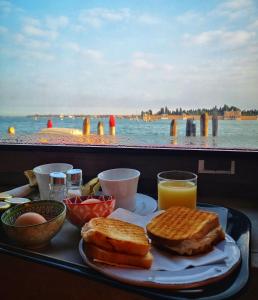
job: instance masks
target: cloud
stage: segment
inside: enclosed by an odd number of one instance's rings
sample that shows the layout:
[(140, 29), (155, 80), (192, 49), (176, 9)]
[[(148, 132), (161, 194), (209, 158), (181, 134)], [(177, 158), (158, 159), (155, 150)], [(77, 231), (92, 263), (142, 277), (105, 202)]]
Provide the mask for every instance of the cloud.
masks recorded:
[(253, 3), (253, 1), (251, 0), (228, 0), (230, 1), (225, 1), (219, 6), (221, 9), (225, 9), (238, 10), (252, 7)]
[(19, 33), (17, 34), (15, 34), (14, 37), (14, 41), (19, 44), (23, 43), (25, 40), (25, 36), (23, 34)]
[[(154, 70), (155, 68), (156, 75), (159, 74), (158, 76), (160, 76), (163, 78), (167, 78), (175, 68), (171, 63), (161, 63), (157, 54), (139, 51), (140, 52), (136, 52), (132, 53), (132, 59), (131, 66), (133, 66), (133, 68), (137, 70), (146, 71), (146, 76), (149, 72), (149, 70)], [(125, 68), (131, 64), (124, 64)], [(129, 71), (125, 71), (123, 72), (127, 72)], [(122, 66), (121, 63), (120, 66)]]
[(48, 16), (45, 21), (47, 27), (53, 30), (58, 30), (58, 29), (67, 27), (67, 26), (69, 23), (69, 19), (65, 16), (60, 16), (56, 17)]
[[(49, 52), (48, 50), (50, 49), (51, 45), (49, 42), (35, 39), (31, 38), (29, 38), (20, 33), (19, 33), (15, 35), (14, 35), (13, 39), (16, 44), (12, 49), (7, 49), (9, 50), (5, 53), (10, 57), (14, 57), (19, 59), (22, 61), (33, 62), (33, 60), (47, 62), (52, 61), (56, 58), (54, 54)], [(16, 46), (18, 45), (19, 47)]]
[(256, 30), (258, 29), (258, 19), (256, 20), (249, 25), (250, 28)]
[(252, 0), (228, 0), (230, 1), (225, 1), (218, 5), (210, 14), (211, 15), (212, 15), (229, 18), (227, 19), (231, 20), (235, 20), (236, 19), (245, 17), (251, 14), (252, 14), (254, 8), (254, 4)]
[(19, 13), (24, 11), (24, 10), (15, 5), (9, 1), (4, 0), (0, 0), (0, 14), (7, 15), (12, 14), (10, 13), (15, 12)]
[(102, 52), (94, 49), (85, 48), (81, 47), (78, 43), (70, 42), (65, 44), (65, 48), (69, 49), (82, 56), (86, 58), (98, 61), (102, 59), (103, 57), (103, 56)]
[(26, 59), (30, 60), (33, 59), (41, 61), (49, 62), (54, 60), (55, 59), (54, 55), (40, 51), (34, 51), (30, 50), (32, 51), (27, 51), (22, 54), (23, 58)]
[(0, 35), (4, 34), (8, 32), (8, 28), (4, 27), (5, 26), (0, 26)]
[(49, 42), (40, 40), (32, 39), (27, 37), (20, 33), (14, 36), (14, 39), (17, 44), (21, 45), (26, 48), (37, 49), (48, 49), (52, 46), (51, 45)]
[(232, 31), (214, 30), (216, 31), (211, 31), (203, 32), (199, 34), (194, 36), (194, 35), (185, 34), (183, 38), (184, 42), (188, 45), (197, 45), (202, 46), (214, 44), (217, 47), (221, 46), (224, 47), (237, 48), (245, 45), (251, 41), (256, 37), (256, 33), (252, 31), (248, 31), (240, 30), (236, 31)]
[(151, 62), (155, 59), (155, 55), (154, 54), (140, 51), (132, 53), (132, 64), (133, 68), (140, 70), (152, 70), (156, 68), (157, 67), (155, 63), (153, 62)]
[(155, 16), (151, 15), (147, 13), (140, 13), (134, 12), (127, 8), (116, 9), (98, 8), (92, 8), (94, 9), (89, 9), (81, 11), (78, 19), (81, 24), (88, 25), (93, 27), (98, 28), (107, 23), (120, 23), (124, 22), (133, 21), (143, 24), (150, 25), (155, 25), (161, 22), (161, 20)]
[(115, 10), (108, 9), (104, 8), (95, 8), (93, 9), (83, 10), (79, 15), (79, 21), (84, 24), (89, 25), (93, 27), (100, 27), (103, 23), (108, 22), (120, 22), (125, 21), (129, 19), (131, 15), (130, 10), (126, 8)]
[(13, 7), (14, 7), (12, 3), (8, 1), (0, 1), (0, 13), (7, 14), (8, 14), (12, 11)]
[(162, 65), (161, 64), (161, 68), (165, 71), (167, 72), (171, 72), (175, 69), (174, 65), (167, 63)]
[(57, 31), (49, 30), (45, 30), (33, 25), (25, 25), (22, 29), (22, 30), (25, 35), (39, 37), (47, 38), (52, 39), (56, 39), (57, 35), (58, 37), (58, 33)]
[(199, 12), (193, 10), (187, 11), (180, 15), (175, 18), (180, 23), (186, 25), (191, 24), (195, 25), (196, 24), (205, 23), (209, 24), (211, 19), (221, 18), (225, 18), (226, 21), (235, 21), (240, 18), (247, 18), (251, 16), (255, 15), (255, 6), (253, 0), (231, 0), (227, 1), (223, 1), (214, 8), (209, 11), (205, 13)]
[(194, 11), (186, 11), (185, 13), (176, 17), (176, 20), (181, 23), (183, 24), (194, 23), (199, 23), (204, 21), (204, 16), (201, 14)]
[(24, 17), (22, 20), (24, 24), (24, 25), (37, 26), (41, 26), (41, 24), (40, 20), (32, 17)]
[[(24, 48), (19, 47), (13, 48), (12, 49), (2, 48), (0, 52), (1, 52), (6, 56), (10, 58), (15, 58), (27, 63), (32, 64), (34, 60), (46, 62), (52, 61), (56, 58), (55, 57), (54, 55), (45, 51), (41, 48), (30, 46), (26, 47), (22, 47)], [(16, 72), (17, 74), (20, 72)], [(23, 78), (22, 75), (21, 78)], [(14, 76), (16, 75), (15, 73)]]
[(133, 67), (137, 69), (149, 70), (153, 70), (155, 67), (156, 66), (152, 63), (147, 61), (148, 60), (137, 58), (139, 59), (134, 59), (132, 63)]

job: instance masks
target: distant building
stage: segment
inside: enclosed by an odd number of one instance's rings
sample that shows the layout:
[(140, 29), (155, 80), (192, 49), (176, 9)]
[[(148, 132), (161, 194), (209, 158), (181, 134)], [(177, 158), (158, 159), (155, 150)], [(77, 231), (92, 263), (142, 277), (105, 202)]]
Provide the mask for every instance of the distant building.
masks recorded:
[(235, 111), (231, 110), (233, 111), (225, 111), (224, 114), (224, 120), (241, 120), (241, 111), (239, 110)]

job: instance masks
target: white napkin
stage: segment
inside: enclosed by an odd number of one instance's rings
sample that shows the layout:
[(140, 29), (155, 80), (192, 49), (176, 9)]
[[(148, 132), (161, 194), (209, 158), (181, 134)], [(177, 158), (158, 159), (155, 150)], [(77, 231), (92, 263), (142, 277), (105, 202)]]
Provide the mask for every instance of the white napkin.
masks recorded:
[[(204, 254), (191, 257), (185, 256), (172, 255), (168, 252), (160, 250), (154, 247), (152, 247), (151, 251), (154, 258), (151, 270), (161, 270), (176, 271), (183, 270), (189, 267), (194, 266), (200, 266), (213, 264), (225, 260), (227, 257), (226, 253), (220, 250), (225, 248), (223, 247), (215, 247), (211, 252)], [(119, 208), (112, 212), (109, 217), (125, 221), (142, 227), (146, 230), (146, 226), (150, 221), (151, 219), (161, 213), (161, 211), (158, 211), (146, 216), (141, 216), (134, 213), (130, 211), (120, 208)], [(222, 214), (226, 214), (228, 210), (218, 212)], [(221, 243), (226, 243), (226, 241), (222, 241)], [(221, 218), (226, 219), (222, 215)]]

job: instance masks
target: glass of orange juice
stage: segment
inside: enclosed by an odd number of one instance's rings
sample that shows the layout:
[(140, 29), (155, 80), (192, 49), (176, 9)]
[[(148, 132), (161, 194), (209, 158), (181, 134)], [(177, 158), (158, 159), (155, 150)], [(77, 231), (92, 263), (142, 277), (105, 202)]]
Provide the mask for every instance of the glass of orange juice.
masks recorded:
[(158, 173), (157, 177), (158, 181), (158, 205), (159, 209), (167, 209), (172, 206), (184, 206), (190, 208), (196, 208), (197, 188), (197, 175), (193, 173), (185, 171), (179, 171), (173, 170), (175, 171), (166, 171)]

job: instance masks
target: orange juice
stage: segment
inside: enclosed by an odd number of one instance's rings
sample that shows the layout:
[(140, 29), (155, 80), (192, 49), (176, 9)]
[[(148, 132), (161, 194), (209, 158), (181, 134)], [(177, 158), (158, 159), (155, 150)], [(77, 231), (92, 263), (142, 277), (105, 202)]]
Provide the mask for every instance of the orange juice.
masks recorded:
[(197, 186), (193, 182), (185, 181), (162, 181), (158, 183), (158, 203), (159, 209), (166, 209), (172, 206), (184, 206), (190, 208), (196, 208)]

